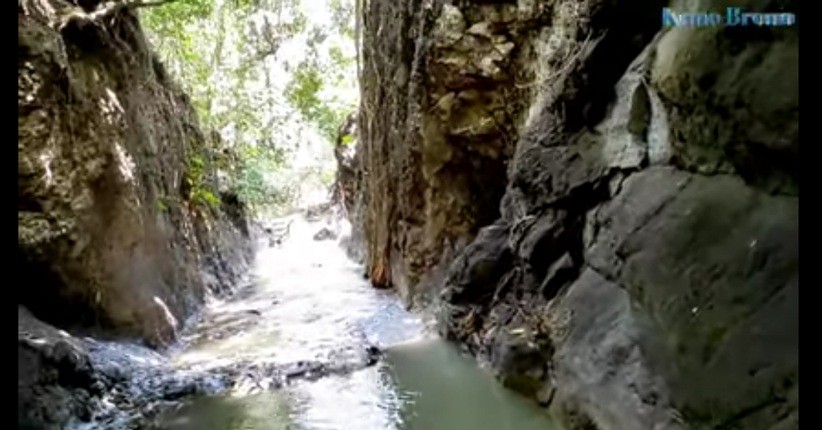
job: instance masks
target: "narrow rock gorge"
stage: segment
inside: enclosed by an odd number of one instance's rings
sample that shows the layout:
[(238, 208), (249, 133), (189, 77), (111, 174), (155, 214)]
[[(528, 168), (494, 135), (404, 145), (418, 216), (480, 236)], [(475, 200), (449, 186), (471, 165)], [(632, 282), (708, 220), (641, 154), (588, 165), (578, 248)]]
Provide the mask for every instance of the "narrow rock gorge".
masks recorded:
[(364, 231), (367, 272), (374, 287), (396, 289), (410, 306), (437, 313), (441, 333), (491, 365), (502, 383), (540, 402), (568, 429), (663, 429), (686, 428), (790, 429), (798, 427), (798, 36), (796, 27), (720, 26), (697, 28), (662, 28), (661, 9), (722, 11), (727, 5), (768, 12), (796, 11), (796, 1), (640, 2), (610, 0), (453, 1), (412, 0), (403, 2), (368, 1), (362, 7), (361, 109), (359, 116), (353, 223)]
[[(796, 13), (797, 0), (502, 0), (274, 0), (246, 1), (18, 0), (18, 344), (18, 429), (266, 430), (350, 428), (358, 430), (562, 429), (567, 430), (798, 429), (798, 27), (794, 25), (666, 25), (664, 10), (697, 12), (739, 7), (748, 12)], [(358, 94), (351, 104), (329, 102), (322, 94)], [(316, 193), (327, 200), (308, 204), (301, 194)]]

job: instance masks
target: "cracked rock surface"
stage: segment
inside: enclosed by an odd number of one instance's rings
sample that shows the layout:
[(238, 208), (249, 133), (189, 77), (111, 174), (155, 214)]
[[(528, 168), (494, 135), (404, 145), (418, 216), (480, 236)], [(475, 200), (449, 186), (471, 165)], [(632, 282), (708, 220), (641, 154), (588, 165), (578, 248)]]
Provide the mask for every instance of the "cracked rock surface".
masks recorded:
[[(511, 1), (488, 7), (470, 2), (434, 2), (430, 9), (411, 1), (404, 10), (412, 46), (403, 58), (420, 72), (417, 86), (386, 88), (398, 99), (382, 99), (382, 112), (396, 109), (410, 126), (399, 140), (382, 138), (395, 130), (375, 119), (360, 140), (365, 168), (380, 171), (376, 163), (398, 163), (404, 173), (385, 182), (362, 181), (369, 259), (373, 283), (391, 283), (414, 303), (437, 311), (441, 333), (491, 365), (503, 383), (545, 405), (569, 429), (656, 429), (701, 428), (788, 429), (798, 426), (798, 296), (798, 138), (797, 33), (795, 28), (659, 29), (659, 12), (667, 2), (585, 1)], [(513, 91), (520, 102), (501, 123), (512, 130), (502, 152), (496, 152), (483, 115), (469, 109), (475, 96), (488, 106)], [(494, 207), (495, 219), (472, 218), (464, 231), (454, 228), (466, 218), (435, 214), (468, 214), (479, 208)], [(366, 38), (365, 59), (373, 58), (376, 69), (396, 64), (396, 58), (376, 57), (381, 44)], [(500, 54), (525, 74), (506, 80), (504, 66), (494, 69)], [(796, 2), (748, 2), (741, 5), (754, 10), (796, 6)], [(495, 175), (482, 163), (501, 153), (506, 175)], [(395, 16), (375, 6), (365, 14), (374, 22), (390, 22)], [(519, 35), (498, 41), (493, 55), (479, 46), (502, 34)], [(462, 169), (466, 182), (448, 175), (455, 163), (474, 168)], [(372, 197), (408, 193), (408, 201)], [(488, 200), (463, 198), (476, 189)], [(402, 109), (422, 105), (419, 116)], [(703, 1), (691, 6), (710, 9), (716, 5)], [(380, 142), (391, 142), (391, 150), (381, 151)], [(365, 81), (365, 95), (377, 87)], [(382, 224), (384, 209), (394, 217)], [(472, 189), (470, 180), (488, 181)], [(360, 121), (372, 120), (365, 109)]]

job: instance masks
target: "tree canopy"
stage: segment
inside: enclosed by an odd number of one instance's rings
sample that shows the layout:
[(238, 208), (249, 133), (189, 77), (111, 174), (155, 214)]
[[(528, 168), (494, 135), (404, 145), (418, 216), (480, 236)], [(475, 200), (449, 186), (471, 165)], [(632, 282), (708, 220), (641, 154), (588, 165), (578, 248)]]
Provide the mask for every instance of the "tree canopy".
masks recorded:
[(336, 138), (336, 130), (347, 114), (355, 109), (357, 103), (353, 0), (306, 1), (302, 0), (177, 0), (163, 5), (139, 9), (141, 21), (155, 50), (173, 77), (190, 96), (204, 129), (216, 131), (238, 157), (230, 182), (239, 196), (254, 212), (267, 214), (284, 210), (298, 203), (298, 197), (308, 191), (320, 191), (333, 180), (333, 155), (330, 143)]

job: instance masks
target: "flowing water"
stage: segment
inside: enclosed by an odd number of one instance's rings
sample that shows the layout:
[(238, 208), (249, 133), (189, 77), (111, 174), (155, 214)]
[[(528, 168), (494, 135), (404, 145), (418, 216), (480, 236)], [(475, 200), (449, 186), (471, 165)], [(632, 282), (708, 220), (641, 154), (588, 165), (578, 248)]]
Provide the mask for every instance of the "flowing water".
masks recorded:
[(185, 337), (185, 347), (173, 357), (177, 366), (205, 369), (235, 362), (277, 364), (311, 361), (327, 363), (362, 363), (363, 351), (369, 345), (378, 345), (385, 353), (375, 365), (352, 365), (349, 371), (333, 373), (313, 380), (299, 379), (273, 390), (258, 386), (244, 387), (225, 394), (194, 399), (180, 408), (161, 417), (160, 427), (167, 430), (275, 430), (284, 429), (329, 430), (493, 430), (522, 430), (555, 428), (541, 409), (499, 385), (471, 359), (463, 356), (451, 345), (428, 333), (419, 317), (406, 311), (392, 293), (371, 289), (362, 276), (362, 268), (348, 259), (335, 240), (316, 241), (311, 238), (322, 226), (296, 218), (288, 240), (279, 247), (265, 247), (258, 253), (254, 284), (230, 301), (210, 304), (196, 330)]

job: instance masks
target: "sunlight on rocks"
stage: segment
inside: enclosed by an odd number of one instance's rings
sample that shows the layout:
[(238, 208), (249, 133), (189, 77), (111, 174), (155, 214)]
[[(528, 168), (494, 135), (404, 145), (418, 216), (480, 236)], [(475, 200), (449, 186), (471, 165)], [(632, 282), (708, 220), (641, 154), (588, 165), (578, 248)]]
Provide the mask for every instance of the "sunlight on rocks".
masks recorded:
[(53, 157), (53, 153), (51, 149), (46, 149), (45, 153), (41, 154), (39, 158), (44, 171), (44, 179), (47, 186), (51, 186), (53, 181), (53, 175), (51, 169), (51, 164)]
[(135, 165), (131, 157), (126, 152), (119, 142), (115, 144), (115, 154), (117, 158), (117, 164), (119, 171), (125, 179), (129, 182), (134, 182), (134, 173)]

